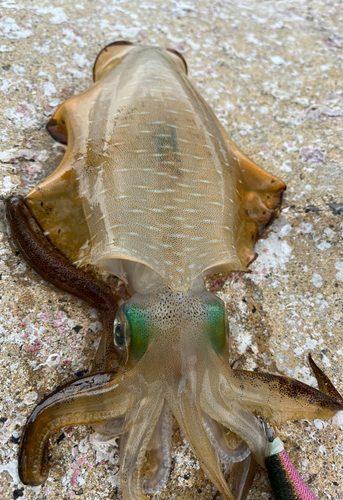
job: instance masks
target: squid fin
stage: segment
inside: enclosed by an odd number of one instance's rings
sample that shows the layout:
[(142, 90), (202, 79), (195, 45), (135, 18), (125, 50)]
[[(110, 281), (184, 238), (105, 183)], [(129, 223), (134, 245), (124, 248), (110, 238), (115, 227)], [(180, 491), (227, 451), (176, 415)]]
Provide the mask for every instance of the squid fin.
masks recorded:
[(227, 146), (230, 158), (234, 158), (236, 162), (238, 178), (236, 187), (240, 200), (241, 209), (239, 215), (240, 223), (237, 241), (238, 255), (243, 265), (247, 266), (253, 262), (257, 256), (254, 250), (255, 243), (264, 232), (272, 223), (277, 216), (282, 202), (283, 193), (286, 188), (285, 183), (267, 172), (254, 163), (249, 157), (245, 155), (237, 145), (233, 141), (223, 126), (219, 126)]
[(93, 69), (93, 78), (94, 82), (98, 81), (105, 76), (117, 66), (126, 56), (131, 49), (135, 46), (132, 42), (126, 41), (115, 41), (103, 48), (98, 55), (95, 61)]
[(242, 222), (238, 238), (239, 255), (243, 263), (247, 266), (253, 262), (257, 256), (253, 248), (255, 243), (259, 238), (272, 223), (277, 216), (282, 200), (283, 193), (286, 188), (285, 184), (280, 180), (260, 168), (232, 143), (231, 144), (236, 149), (234, 153), (240, 166), (242, 178), (237, 188), (242, 198), (240, 218)]
[[(94, 82), (97, 82), (120, 64), (120, 63), (135, 46), (138, 45), (127, 41), (115, 41), (101, 50), (96, 59), (93, 69), (93, 78)], [(166, 50), (172, 57), (184, 73), (187, 74), (187, 64), (184, 58), (179, 52), (173, 49), (167, 48)]]
[(31, 191), (26, 198), (26, 204), (48, 239), (66, 258), (74, 262), (76, 257), (79, 253), (79, 249), (85, 244), (90, 237), (85, 215), (82, 199), (79, 195), (77, 176), (77, 172), (73, 169), (68, 170), (62, 166), (57, 169), (54, 173)]
[(273, 221), (277, 215), (282, 201), (282, 195), (287, 186), (281, 181), (258, 166), (249, 158), (232, 142), (232, 146), (235, 150), (234, 153), (241, 168), (242, 173), (241, 192), (243, 199), (243, 205), (245, 205), (245, 212), (257, 225), (259, 238), (267, 228)]

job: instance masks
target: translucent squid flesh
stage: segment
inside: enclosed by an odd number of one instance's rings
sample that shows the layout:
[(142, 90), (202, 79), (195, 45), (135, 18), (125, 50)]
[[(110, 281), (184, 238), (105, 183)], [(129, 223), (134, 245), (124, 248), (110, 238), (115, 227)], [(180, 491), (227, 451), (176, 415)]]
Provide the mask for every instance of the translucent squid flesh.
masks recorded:
[[(246, 271), (255, 257), (254, 244), (278, 214), (286, 184), (256, 166), (232, 141), (209, 107), (187, 78), (187, 67), (183, 57), (173, 50), (115, 42), (101, 51), (94, 64), (94, 84), (83, 93), (67, 100), (55, 113), (46, 127), (53, 137), (67, 146), (65, 156), (56, 171), (23, 198), (19, 196), (7, 199), (7, 213), (13, 237), (23, 256), (38, 273), (59, 288), (75, 295), (98, 309), (102, 315), (104, 329), (90, 374), (56, 391), (38, 405), (28, 420), (20, 447), (19, 474), (24, 484), (39, 485), (48, 478), (47, 446), (50, 435), (67, 425), (90, 424), (109, 439), (120, 434), (120, 478), (124, 500), (141, 500), (165, 485), (169, 474), (171, 446), (171, 413), (175, 417), (184, 435), (208, 477), (225, 499), (245, 500), (258, 462), (264, 467), (270, 444), (260, 417), (275, 425), (290, 419), (330, 417), (343, 408), (342, 399), (323, 372), (311, 361), (321, 390), (316, 390), (293, 379), (261, 373), (232, 370), (229, 363), (227, 318), (223, 301), (204, 289), (204, 277), (213, 272)], [(83, 269), (90, 264), (116, 275), (125, 282), (132, 297), (119, 307), (117, 298), (106, 284)], [(221, 461), (237, 475), (225, 480)], [(146, 454), (150, 462), (149, 472), (143, 475)]]

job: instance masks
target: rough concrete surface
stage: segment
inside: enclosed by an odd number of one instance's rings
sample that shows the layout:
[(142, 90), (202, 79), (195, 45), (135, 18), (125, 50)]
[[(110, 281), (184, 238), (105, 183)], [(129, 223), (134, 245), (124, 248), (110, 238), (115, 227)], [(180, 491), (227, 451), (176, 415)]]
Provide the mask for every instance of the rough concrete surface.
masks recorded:
[[(280, 217), (257, 245), (259, 257), (252, 266), (252, 273), (225, 281), (212, 276), (207, 285), (226, 301), (231, 332), (231, 359), (241, 358), (236, 366), (290, 376), (315, 386), (316, 382), (309, 369), (307, 356), (310, 351), (339, 390), (343, 393), (343, 248), (343, 139), (343, 5), (341, 1), (309, 0), (268, 1), (264, 0), (219, 1), (137, 0), (78, 0), (76, 4), (65, 1), (2, 0), (0, 23), (1, 98), (0, 117), (0, 200), (13, 193), (25, 193), (57, 167), (65, 149), (52, 141), (44, 126), (59, 103), (91, 86), (92, 66), (98, 51), (110, 42), (120, 39), (175, 48), (185, 56), (189, 67), (190, 78), (210, 104), (233, 138), (255, 162), (287, 182), (288, 188)], [(90, 428), (69, 428), (52, 439), (50, 476), (42, 487), (24, 487), (17, 475), (18, 442), (26, 419), (38, 401), (62, 383), (72, 380), (90, 366), (101, 328), (97, 313), (80, 301), (55, 289), (30, 270), (11, 243), (2, 216), (0, 263), (1, 304), (0, 317), (0, 499), (120, 499), (118, 446), (100, 446), (89, 442)], [(279, 431), (293, 462), (319, 499), (343, 499), (343, 417), (339, 415), (332, 420), (300, 421), (285, 424)], [(216, 493), (206, 479), (175, 425), (172, 472), (167, 487), (153, 497), (159, 499), (194, 498), (208, 500)], [(271, 494), (265, 473), (260, 469), (249, 496), (250, 500), (270, 500)]]

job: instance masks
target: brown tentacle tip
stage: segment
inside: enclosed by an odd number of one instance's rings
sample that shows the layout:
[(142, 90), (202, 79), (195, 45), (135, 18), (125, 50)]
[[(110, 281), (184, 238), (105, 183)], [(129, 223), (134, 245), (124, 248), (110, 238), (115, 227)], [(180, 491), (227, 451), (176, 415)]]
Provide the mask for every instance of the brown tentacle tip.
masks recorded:
[(33, 457), (31, 447), (27, 445), (27, 433), (25, 433), (21, 441), (19, 453), (18, 468), (19, 476), (22, 483), (26, 485), (33, 486), (38, 486), (44, 483), (48, 477), (49, 473), (48, 460), (48, 446), (45, 444), (43, 452), (39, 465), (39, 470), (33, 460)]
[(343, 398), (334, 386), (328, 377), (318, 366), (314, 361), (310, 352), (308, 357), (309, 363), (316, 378), (318, 383), (319, 390), (323, 393), (342, 405), (343, 410)]

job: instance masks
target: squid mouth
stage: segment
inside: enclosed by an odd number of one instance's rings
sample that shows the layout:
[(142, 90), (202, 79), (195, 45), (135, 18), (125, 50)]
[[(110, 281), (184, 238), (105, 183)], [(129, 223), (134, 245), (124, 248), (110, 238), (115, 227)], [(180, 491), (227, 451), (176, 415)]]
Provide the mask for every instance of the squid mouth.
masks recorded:
[[(27, 423), (20, 449), (19, 472), (23, 484), (38, 485), (44, 482), (48, 475), (48, 440), (52, 433), (66, 426), (90, 424), (98, 431), (110, 435), (120, 435), (120, 482), (124, 500), (142, 500), (165, 485), (170, 473), (171, 457), (172, 414), (206, 475), (225, 499), (234, 500), (233, 495), (223, 475), (223, 463), (229, 465), (246, 459), (250, 452), (258, 463), (264, 466), (268, 441), (264, 427), (257, 415), (277, 425), (287, 420), (307, 418), (325, 418), (343, 409), (343, 400), (317, 365), (313, 366), (321, 391), (293, 379), (268, 374), (231, 370), (227, 353), (227, 331), (224, 308), (222, 302), (207, 291), (195, 295), (186, 300), (184, 296), (170, 291), (163, 321), (158, 321), (165, 296), (153, 299), (136, 297), (124, 305), (119, 315), (120, 324), (127, 326), (118, 332), (118, 322), (115, 328), (115, 338), (120, 347), (127, 350), (125, 365), (118, 373), (97, 373), (72, 382), (48, 397), (34, 410)], [(149, 474), (143, 475), (147, 455), (149, 459)], [(235, 434), (241, 439), (233, 445), (228, 438)], [(171, 314), (177, 307), (179, 314)]]

